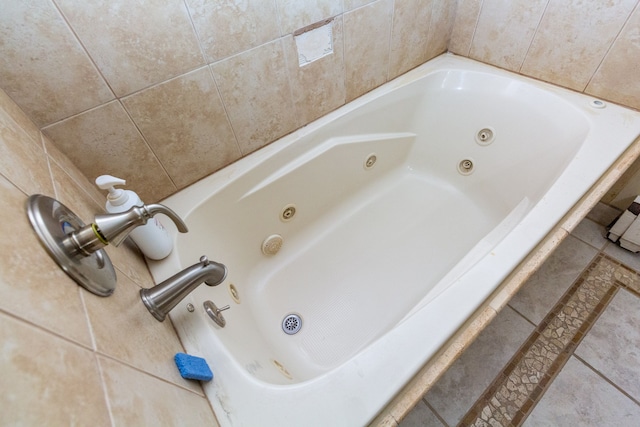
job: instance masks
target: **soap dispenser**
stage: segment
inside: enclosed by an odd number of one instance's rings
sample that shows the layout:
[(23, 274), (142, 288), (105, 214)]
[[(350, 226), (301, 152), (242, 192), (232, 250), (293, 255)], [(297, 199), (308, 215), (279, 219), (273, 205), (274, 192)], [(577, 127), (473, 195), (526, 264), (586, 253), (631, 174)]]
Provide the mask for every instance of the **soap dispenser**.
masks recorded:
[[(168, 256), (171, 252), (173, 248), (173, 242), (167, 231), (162, 225), (159, 220), (153, 217), (145, 225), (137, 227), (129, 235), (147, 258), (155, 260), (159, 260)], [(138, 195), (134, 191), (115, 188), (116, 185), (123, 185), (127, 182), (122, 179), (108, 175), (102, 175), (96, 178), (95, 182), (100, 189), (104, 190), (108, 190), (107, 201), (105, 207), (108, 213), (117, 213), (126, 211), (135, 206), (143, 206), (144, 204)]]

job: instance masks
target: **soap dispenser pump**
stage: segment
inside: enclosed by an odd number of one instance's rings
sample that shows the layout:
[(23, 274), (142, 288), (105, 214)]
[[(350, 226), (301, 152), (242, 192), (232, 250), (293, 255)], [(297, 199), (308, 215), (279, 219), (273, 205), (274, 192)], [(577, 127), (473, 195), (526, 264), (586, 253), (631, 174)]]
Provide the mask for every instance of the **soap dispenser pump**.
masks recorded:
[[(165, 258), (170, 254), (173, 248), (173, 243), (171, 238), (167, 231), (156, 217), (152, 217), (144, 226), (140, 226), (133, 230), (129, 235), (139, 248), (144, 255), (149, 259), (158, 260)], [(126, 184), (125, 180), (109, 175), (102, 175), (96, 178), (95, 182), (98, 187), (103, 190), (108, 190), (107, 201), (105, 207), (108, 213), (115, 213), (124, 212), (135, 206), (143, 206), (144, 204), (138, 195), (134, 191), (115, 188), (116, 185), (120, 186)]]

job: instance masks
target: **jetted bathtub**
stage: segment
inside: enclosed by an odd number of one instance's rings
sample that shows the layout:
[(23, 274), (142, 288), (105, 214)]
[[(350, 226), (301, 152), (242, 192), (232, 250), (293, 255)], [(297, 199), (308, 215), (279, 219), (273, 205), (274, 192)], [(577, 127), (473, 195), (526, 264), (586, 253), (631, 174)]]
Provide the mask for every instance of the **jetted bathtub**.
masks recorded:
[[(175, 236), (175, 249), (168, 259), (150, 264), (157, 282), (194, 263), (203, 255), (228, 266), (228, 277), (219, 287), (200, 286), (170, 313), (187, 352), (206, 358), (216, 378), (203, 386), (222, 426), (355, 426), (367, 424), (463, 324), (504, 279), (640, 134), (640, 113), (452, 55), (442, 55), (163, 201), (185, 219), (191, 231)], [(223, 312), (227, 326), (219, 328), (202, 309), (206, 300), (231, 308)]]

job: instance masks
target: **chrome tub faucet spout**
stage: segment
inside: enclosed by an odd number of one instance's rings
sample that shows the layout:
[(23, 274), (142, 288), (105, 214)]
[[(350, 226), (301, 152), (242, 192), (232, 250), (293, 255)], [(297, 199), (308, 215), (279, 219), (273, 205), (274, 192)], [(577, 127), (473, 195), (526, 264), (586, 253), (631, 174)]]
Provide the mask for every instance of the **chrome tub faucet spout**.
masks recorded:
[(163, 321), (168, 313), (172, 309), (185, 297), (203, 282), (209, 286), (216, 286), (223, 282), (227, 274), (227, 268), (222, 264), (211, 261), (210, 262), (206, 256), (202, 256), (199, 262), (181, 271), (150, 289), (141, 289), (140, 294), (143, 302), (152, 315), (159, 321)]

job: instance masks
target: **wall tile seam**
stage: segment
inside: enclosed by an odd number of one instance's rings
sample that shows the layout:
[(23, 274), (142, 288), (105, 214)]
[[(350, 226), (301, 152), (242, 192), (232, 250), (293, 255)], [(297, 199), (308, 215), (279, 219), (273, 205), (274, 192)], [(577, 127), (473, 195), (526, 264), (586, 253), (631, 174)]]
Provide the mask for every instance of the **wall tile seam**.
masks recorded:
[(231, 130), (234, 140), (234, 144), (236, 148), (238, 153), (240, 153), (240, 158), (244, 156), (240, 145), (239, 140), (237, 133), (232, 124), (230, 115), (227, 106), (224, 102), (219, 86), (218, 82), (215, 77), (215, 74), (212, 69), (211, 65), (207, 65), (208, 72), (214, 84), (215, 89), (218, 97), (222, 106), (228, 126)]
[[(391, 54), (393, 42), (393, 33), (395, 21), (396, 9), (396, 0), (390, 0), (391, 5), (391, 9), (388, 40), (386, 67), (386, 71), (385, 82), (390, 81), (391, 71)], [(432, 13), (433, 11), (433, 0), (432, 2)], [(384, 0), (377, 0), (382, 1)]]
[[(201, 386), (199, 392), (177, 383), (171, 380), (140, 368), (131, 364), (112, 355), (97, 350), (93, 352), (98, 360), (101, 358), (107, 359), (118, 364), (134, 370), (139, 373), (160, 381), (164, 383), (182, 390), (187, 391), (199, 397), (207, 399)], [(167, 360), (167, 363), (174, 364), (173, 358), (172, 360)], [(199, 382), (193, 384), (199, 385)], [(186, 381), (194, 381), (192, 380), (185, 380)]]
[(123, 110), (127, 116), (130, 122), (135, 128), (138, 134), (154, 158), (173, 186), (174, 193), (180, 188), (176, 183), (171, 175), (168, 171), (153, 147), (149, 142), (143, 131), (135, 121), (126, 106), (122, 101), (122, 99), (117, 99), (118, 102)]
[[(96, 72), (100, 77), (110, 92), (112, 96), (110, 100), (105, 102), (99, 105), (102, 105), (111, 101), (117, 97), (117, 96), (110, 83), (106, 78), (92, 56), (79, 36), (60, 7), (55, 0), (50, 0), (52, 4), (59, 14), (70, 32), (84, 53), (91, 63), (93, 67)], [(44, 126), (40, 126), (41, 129), (47, 125), (42, 125)]]
[[(289, 63), (289, 56), (287, 53), (287, 43), (285, 43), (285, 39), (293, 38), (293, 35), (288, 35), (281, 38), (280, 43), (280, 47), (282, 51), (284, 61), (285, 73), (287, 80), (287, 84), (289, 91), (289, 99), (295, 116), (295, 120), (296, 126), (290, 133), (304, 126), (303, 120), (299, 108), (296, 108), (296, 104), (295, 100), (293, 86), (292, 88), (293, 77), (291, 74), (291, 67), (296, 65)], [(241, 154), (243, 157), (250, 153), (245, 153), (241, 150)], [(266, 144), (268, 144), (275, 141), (271, 141)], [(333, 23), (329, 23), (333, 27)], [(234, 130), (234, 136), (235, 134), (235, 128)]]
[[(201, 397), (205, 397), (204, 392), (198, 392), (182, 385), (174, 382), (167, 378), (162, 377), (133, 365), (127, 362), (105, 352), (97, 348), (92, 348), (84, 344), (53, 330), (48, 329), (44, 326), (33, 322), (28, 319), (0, 308), (0, 314), (11, 318), (29, 327), (33, 327), (41, 332), (51, 336), (75, 347), (93, 354), (93, 357), (104, 357), (127, 367), (179, 388), (190, 392)], [(83, 301), (84, 314), (87, 315), (87, 311)], [(85, 292), (85, 291), (78, 287), (79, 292)], [(166, 361), (171, 364), (174, 361)]]
[(278, 31), (278, 34), (282, 37), (284, 36), (283, 31), (283, 27), (280, 10), (279, 4), (277, 0), (272, 0), (274, 5), (276, 15), (276, 19)]
[[(470, 42), (467, 51), (464, 55), (465, 57), (469, 57), (470, 59), (470, 55), (475, 37), (477, 28), (479, 23), (480, 17), (481, 16), (484, 4), (484, 0), (480, 0), (480, 5), (477, 16), (476, 17), (474, 26)], [(461, 0), (459, 1), (463, 1), (465, 0)]]
[(114, 427), (118, 424), (116, 424), (112, 406), (111, 401), (109, 397), (109, 392), (107, 384), (107, 380), (105, 370), (100, 362), (99, 356), (94, 352), (93, 356), (95, 365), (97, 368), (100, 381), (100, 386), (102, 390), (105, 403), (107, 411), (108, 412), (111, 425), (111, 427)]
[(84, 343), (77, 341), (70, 337), (64, 335), (60, 332), (53, 330), (42, 324), (36, 323), (27, 318), (15, 313), (5, 310), (7, 309), (0, 308), (0, 317), (3, 315), (11, 318), (16, 321), (21, 323), (26, 326), (34, 328), (41, 332), (63, 341), (76, 347), (91, 353), (95, 353), (94, 349)]
[[(65, 166), (60, 163), (52, 156), (48, 152), (45, 145), (45, 152), (47, 159), (49, 170), (55, 198), (59, 200), (58, 183), (51, 167), (51, 162), (58, 166), (73, 183), (77, 186), (77, 190), (81, 191), (89, 200), (93, 201), (96, 208), (96, 214), (107, 213), (101, 207), (100, 201), (94, 199), (92, 195), (87, 191), (85, 189), (85, 185), (91, 184), (87, 178), (87, 183), (79, 183), (71, 174), (67, 173)], [(91, 220), (91, 218), (80, 218), (86, 222)], [(43, 134), (42, 138), (44, 143), (46, 136)]]
[(625, 21), (616, 35), (613, 39), (611, 44), (608, 47), (605, 53), (584, 87), (581, 91), (583, 93), (587, 93), (587, 89), (594, 78), (602, 67), (614, 46), (624, 31), (627, 27), (631, 18), (636, 12), (640, 10), (640, 1), (638, 1), (625, 20)]
[(547, 0), (543, 11), (539, 19), (534, 32), (530, 40), (525, 53), (520, 64), (517, 69), (517, 73), (522, 74), (522, 68), (529, 54), (531, 48), (540, 28), (542, 22), (547, 12), (549, 4), (550, 4), (551, 0)]

